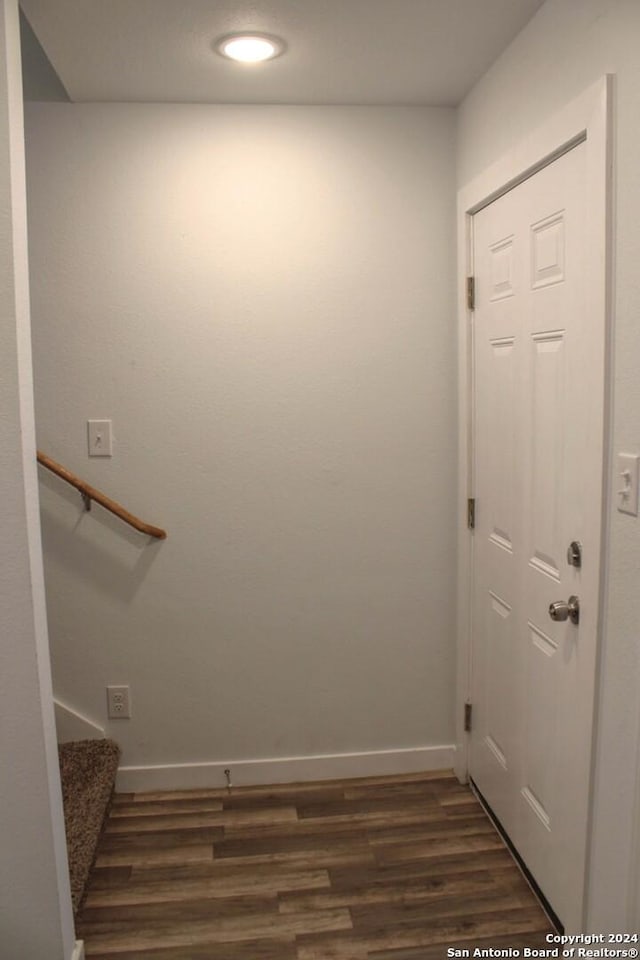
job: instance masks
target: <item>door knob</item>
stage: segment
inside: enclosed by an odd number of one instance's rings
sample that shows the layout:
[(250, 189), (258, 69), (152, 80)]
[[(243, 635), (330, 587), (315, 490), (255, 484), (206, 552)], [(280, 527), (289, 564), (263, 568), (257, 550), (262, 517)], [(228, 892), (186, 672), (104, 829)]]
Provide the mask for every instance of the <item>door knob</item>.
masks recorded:
[(557, 621), (565, 621), (569, 618), (576, 626), (579, 622), (580, 606), (578, 597), (572, 594), (567, 601), (560, 601), (551, 603), (549, 607), (549, 614), (552, 620)]

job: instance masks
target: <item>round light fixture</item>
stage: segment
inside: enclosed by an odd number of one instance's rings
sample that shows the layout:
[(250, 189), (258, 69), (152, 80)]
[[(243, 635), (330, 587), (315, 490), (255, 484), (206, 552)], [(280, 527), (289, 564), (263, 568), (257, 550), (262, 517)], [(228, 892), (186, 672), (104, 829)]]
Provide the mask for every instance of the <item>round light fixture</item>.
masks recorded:
[(283, 52), (285, 45), (281, 39), (266, 34), (256, 33), (239, 33), (223, 36), (215, 42), (215, 48), (221, 55), (242, 63), (259, 63), (275, 58)]

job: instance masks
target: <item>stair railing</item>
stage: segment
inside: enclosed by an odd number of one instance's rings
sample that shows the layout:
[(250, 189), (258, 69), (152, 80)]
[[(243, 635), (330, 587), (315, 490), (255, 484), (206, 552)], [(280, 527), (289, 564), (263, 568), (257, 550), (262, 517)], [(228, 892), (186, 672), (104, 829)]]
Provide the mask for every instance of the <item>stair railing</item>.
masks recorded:
[(167, 535), (166, 531), (143, 521), (128, 511), (118, 503), (84, 481), (60, 464), (42, 452), (37, 450), (37, 461), (44, 467), (77, 489), (81, 494), (86, 510), (90, 511), (92, 500), (141, 533), (160, 540), (166, 539)]

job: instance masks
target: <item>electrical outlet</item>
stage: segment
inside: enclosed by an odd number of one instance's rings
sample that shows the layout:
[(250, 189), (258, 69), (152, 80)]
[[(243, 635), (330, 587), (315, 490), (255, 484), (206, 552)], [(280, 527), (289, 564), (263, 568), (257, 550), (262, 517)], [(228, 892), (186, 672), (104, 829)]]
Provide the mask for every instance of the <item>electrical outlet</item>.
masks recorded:
[(108, 715), (110, 719), (127, 719), (131, 717), (130, 694), (130, 689), (128, 685), (117, 686), (109, 684), (106, 688), (107, 693)]
[(638, 517), (639, 484), (640, 474), (640, 456), (636, 454), (619, 453), (617, 461), (618, 483), (617, 493), (618, 497), (618, 511)]

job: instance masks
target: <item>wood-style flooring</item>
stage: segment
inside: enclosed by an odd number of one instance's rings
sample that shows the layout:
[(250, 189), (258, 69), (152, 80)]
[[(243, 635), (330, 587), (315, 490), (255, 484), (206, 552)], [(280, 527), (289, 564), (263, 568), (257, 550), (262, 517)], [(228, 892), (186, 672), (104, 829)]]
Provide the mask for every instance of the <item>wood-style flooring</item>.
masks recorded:
[(341, 960), (431, 960), (447, 957), (447, 948), (545, 946), (544, 935), (553, 929), (495, 830), (472, 793), (448, 772), (415, 775), (235, 789), (116, 795), (100, 844), (96, 864), (77, 926), (77, 937), (84, 939), (87, 957), (96, 960)]

